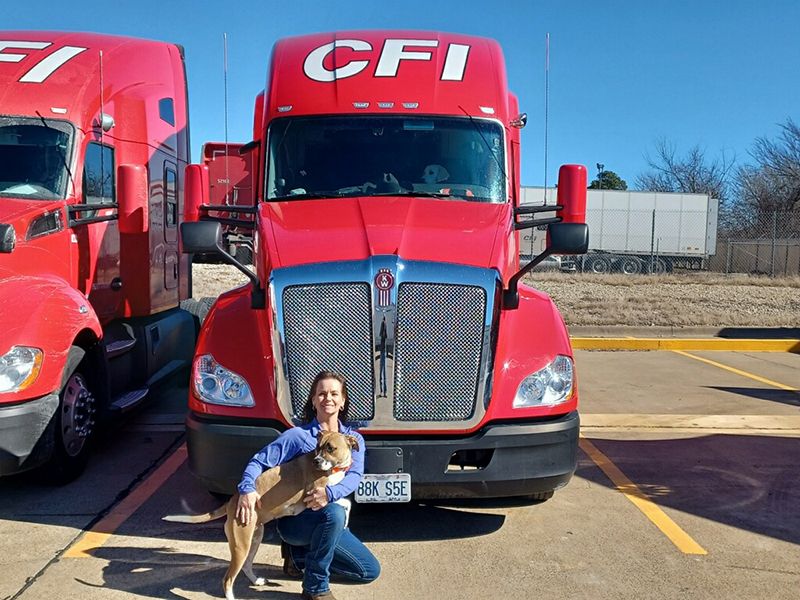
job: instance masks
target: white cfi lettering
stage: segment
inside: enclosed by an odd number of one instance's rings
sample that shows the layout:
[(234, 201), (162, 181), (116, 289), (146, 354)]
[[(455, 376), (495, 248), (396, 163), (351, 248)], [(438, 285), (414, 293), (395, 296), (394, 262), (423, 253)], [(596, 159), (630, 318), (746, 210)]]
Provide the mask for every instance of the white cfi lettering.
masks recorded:
[(51, 45), (51, 42), (38, 42), (16, 41), (0, 41), (0, 62), (8, 62), (15, 63), (19, 62), (25, 58), (28, 54), (10, 53), (3, 52), (6, 48), (19, 49), (32, 49), (41, 50)]
[(361, 40), (350, 40), (344, 39), (329, 43), (314, 50), (308, 55), (304, 63), (304, 72), (310, 79), (321, 82), (329, 82), (353, 76), (361, 72), (370, 62), (366, 60), (353, 60), (332, 70), (326, 69), (323, 63), (326, 57), (337, 48), (342, 47), (350, 48), (355, 51), (368, 51), (372, 49), (370, 44)]
[[(344, 47), (360, 52), (372, 50), (371, 46), (367, 41), (347, 39), (329, 43), (312, 50), (304, 61), (304, 72), (310, 79), (321, 82), (329, 82), (353, 76), (364, 71), (370, 60), (353, 60), (329, 70), (324, 65), (324, 61), (337, 48)], [(408, 47), (438, 48), (438, 40), (400, 39), (386, 39), (374, 73), (375, 77), (396, 77), (402, 60), (432, 61), (432, 51), (408, 50)], [(448, 47), (441, 75), (441, 81), (459, 81), (463, 80), (470, 48), (467, 44), (448, 44)]]
[[(75, 56), (85, 51), (88, 48), (69, 46), (64, 46), (44, 58), (26, 72), (18, 81), (24, 83), (41, 83), (57, 69)], [(19, 63), (29, 54), (3, 52), (6, 48), (41, 50), (50, 46), (52, 42), (5, 41), (0, 41), (0, 62)]]
[(414, 60), (431, 61), (432, 53), (428, 51), (406, 51), (405, 46), (428, 47), (438, 47), (438, 40), (430, 40), (393, 39), (386, 39), (375, 73), (375, 77), (396, 77), (401, 60)]
[(442, 73), (441, 80), (446, 81), (459, 81), (463, 80), (468, 55), (471, 46), (459, 44), (450, 44), (448, 48), (444, 66)]

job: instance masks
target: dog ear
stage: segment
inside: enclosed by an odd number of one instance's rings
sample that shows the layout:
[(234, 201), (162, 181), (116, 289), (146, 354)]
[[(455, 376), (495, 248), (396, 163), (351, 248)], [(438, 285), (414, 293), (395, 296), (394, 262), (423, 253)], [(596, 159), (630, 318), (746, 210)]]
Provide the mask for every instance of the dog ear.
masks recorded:
[(347, 442), (350, 447), (354, 450), (358, 451), (359, 450), (359, 446), (358, 441), (356, 437), (351, 435), (346, 435)]
[(321, 428), (317, 436), (317, 442), (319, 446), (319, 444), (323, 438), (325, 434), (325, 430), (324, 432)]

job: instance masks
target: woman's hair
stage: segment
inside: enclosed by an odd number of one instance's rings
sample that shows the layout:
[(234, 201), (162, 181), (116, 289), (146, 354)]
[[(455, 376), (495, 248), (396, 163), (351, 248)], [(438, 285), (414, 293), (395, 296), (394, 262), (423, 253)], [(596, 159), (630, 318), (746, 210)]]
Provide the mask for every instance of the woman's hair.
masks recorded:
[(316, 416), (316, 412), (313, 406), (313, 400), (319, 382), (328, 379), (332, 379), (337, 381), (341, 384), (342, 392), (342, 396), (344, 400), (343, 406), (339, 413), (339, 419), (343, 422), (348, 421), (349, 405), (350, 407), (346, 381), (344, 377), (336, 372), (325, 370), (317, 374), (310, 387), (308, 398), (303, 411), (303, 423), (310, 423)]

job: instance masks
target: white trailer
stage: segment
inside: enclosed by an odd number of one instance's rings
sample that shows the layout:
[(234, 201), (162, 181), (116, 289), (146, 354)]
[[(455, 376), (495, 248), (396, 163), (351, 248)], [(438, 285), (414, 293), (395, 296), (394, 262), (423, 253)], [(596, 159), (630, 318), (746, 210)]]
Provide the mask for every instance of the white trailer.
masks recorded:
[[(587, 200), (587, 222), (589, 226), (589, 251), (584, 257), (565, 257), (561, 262), (562, 268), (575, 269), (597, 273), (620, 272), (631, 274), (645, 272), (664, 273), (674, 268), (701, 269), (705, 267), (707, 259), (715, 254), (717, 233), (718, 201), (705, 194), (694, 194), (597, 190), (589, 190)], [(522, 205), (555, 205), (555, 190), (550, 188), (522, 187)], [(521, 255), (536, 255), (544, 246), (545, 231), (534, 228), (520, 233)], [(539, 213), (538, 218), (546, 218), (551, 213)]]

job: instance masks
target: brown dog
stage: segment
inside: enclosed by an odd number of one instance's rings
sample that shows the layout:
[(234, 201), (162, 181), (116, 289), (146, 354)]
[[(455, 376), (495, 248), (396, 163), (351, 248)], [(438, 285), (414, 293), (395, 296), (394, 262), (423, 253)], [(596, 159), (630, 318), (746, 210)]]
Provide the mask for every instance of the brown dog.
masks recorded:
[(252, 564), (263, 536), (264, 524), (280, 517), (296, 515), (306, 509), (303, 498), (315, 488), (338, 483), (344, 476), (344, 472), (351, 462), (351, 449), (358, 450), (358, 443), (355, 437), (335, 432), (319, 431), (316, 450), (300, 456), (291, 461), (267, 470), (256, 479), (256, 490), (260, 498), (256, 508), (256, 518), (244, 526), (235, 519), (239, 496), (238, 492), (224, 505), (210, 512), (199, 515), (171, 515), (163, 517), (165, 521), (191, 523), (203, 523), (226, 516), (225, 531), (231, 554), (231, 561), (223, 580), (223, 588), (226, 600), (235, 600), (233, 582), (241, 569), (254, 585), (263, 585), (265, 580), (254, 575)]

